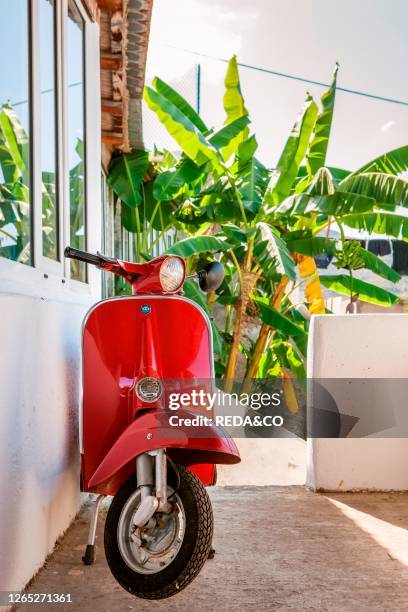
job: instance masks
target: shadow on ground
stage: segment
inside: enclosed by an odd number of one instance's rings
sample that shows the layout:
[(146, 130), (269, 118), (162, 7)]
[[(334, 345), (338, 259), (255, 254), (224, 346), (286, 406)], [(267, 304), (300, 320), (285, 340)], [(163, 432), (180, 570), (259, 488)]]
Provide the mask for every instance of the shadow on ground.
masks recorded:
[[(351, 612), (408, 610), (408, 535), (405, 529), (408, 523), (408, 494), (353, 493), (349, 494), (313, 494), (299, 487), (219, 487), (211, 491), (215, 517), (215, 558), (207, 562), (199, 577), (185, 590), (169, 600), (148, 602), (129, 596), (111, 577), (104, 557), (103, 544), (103, 530), (106, 508), (102, 513), (97, 535), (98, 553), (95, 565), (89, 568), (82, 565), (81, 558), (86, 541), (89, 510), (85, 509), (27, 592), (72, 593), (73, 605), (44, 606), (47, 611), (70, 609), (96, 612), (136, 610), (140, 612), (171, 609), (175, 611), (221, 611), (278, 610)], [(33, 606), (21, 606), (18, 611), (33, 612)]]

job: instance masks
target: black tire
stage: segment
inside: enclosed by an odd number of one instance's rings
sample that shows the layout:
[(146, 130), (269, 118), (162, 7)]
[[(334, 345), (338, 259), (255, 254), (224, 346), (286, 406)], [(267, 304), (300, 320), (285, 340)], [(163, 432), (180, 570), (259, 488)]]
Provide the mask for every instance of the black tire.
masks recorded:
[(213, 516), (211, 503), (206, 490), (200, 480), (191, 472), (182, 466), (178, 466), (180, 477), (180, 486), (177, 493), (180, 498), (184, 508), (186, 523), (184, 537), (180, 549), (172, 562), (160, 572), (152, 574), (145, 574), (137, 573), (126, 564), (120, 552), (117, 541), (118, 523), (123, 508), (127, 500), (136, 491), (136, 477), (132, 476), (122, 486), (115, 496), (109, 508), (105, 525), (104, 538), (105, 554), (111, 572), (120, 585), (131, 594), (146, 599), (163, 599), (174, 595), (186, 587), (198, 574), (208, 558), (211, 547), (213, 534)]

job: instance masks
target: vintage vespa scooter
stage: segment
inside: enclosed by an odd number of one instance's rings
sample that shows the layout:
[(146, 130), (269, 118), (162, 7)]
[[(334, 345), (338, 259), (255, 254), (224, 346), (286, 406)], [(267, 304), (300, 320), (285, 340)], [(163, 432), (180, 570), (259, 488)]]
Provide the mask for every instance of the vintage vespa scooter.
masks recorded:
[[(168, 402), (169, 392), (184, 385), (191, 388), (197, 380), (211, 380), (213, 376), (212, 334), (210, 322), (205, 312), (194, 302), (181, 295), (186, 275), (184, 259), (175, 255), (162, 256), (144, 264), (137, 264), (88, 253), (67, 247), (64, 256), (91, 264), (125, 278), (132, 285), (132, 296), (118, 297), (99, 302), (87, 313), (83, 327), (82, 491), (98, 494), (92, 514), (88, 543), (83, 562), (89, 566), (94, 560), (96, 522), (101, 501), (107, 495), (114, 496), (106, 519), (104, 541), (106, 558), (113, 575), (123, 588), (137, 596), (149, 599), (166, 598), (180, 591), (194, 579), (210, 555), (213, 531), (213, 517), (211, 505), (205, 486), (215, 484), (217, 463), (233, 464), (241, 460), (233, 440), (213, 424), (202, 426), (199, 432), (186, 425), (170, 427)], [(223, 280), (222, 265), (215, 261), (197, 275), (201, 288), (206, 291), (217, 289)], [(179, 416), (195, 416), (187, 407), (177, 411)]]

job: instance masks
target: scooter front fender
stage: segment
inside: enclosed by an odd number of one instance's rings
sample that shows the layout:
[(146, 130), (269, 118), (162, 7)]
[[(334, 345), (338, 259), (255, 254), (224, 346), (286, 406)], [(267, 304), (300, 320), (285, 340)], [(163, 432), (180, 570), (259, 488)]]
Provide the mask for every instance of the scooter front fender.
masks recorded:
[[(130, 473), (126, 468), (135, 457), (142, 453), (159, 448), (166, 448), (169, 456), (177, 463), (189, 466), (200, 464), (234, 464), (240, 462), (239, 452), (234, 442), (224, 431), (212, 424), (207, 424), (193, 427), (182, 424), (176, 427), (170, 425), (169, 418), (174, 414), (164, 410), (152, 410), (136, 418), (118, 438), (98, 467), (86, 485), (86, 490), (111, 493), (113, 489), (117, 489)], [(192, 419), (198, 415), (185, 410), (177, 410), (178, 422), (182, 423), (187, 419)]]

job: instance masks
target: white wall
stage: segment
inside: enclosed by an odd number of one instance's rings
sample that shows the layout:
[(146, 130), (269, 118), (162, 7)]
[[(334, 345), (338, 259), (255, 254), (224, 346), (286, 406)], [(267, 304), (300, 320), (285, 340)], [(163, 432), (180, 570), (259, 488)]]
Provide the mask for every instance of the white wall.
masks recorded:
[(79, 460), (77, 439), (80, 371), (80, 325), (88, 306), (74, 295), (53, 292), (54, 298), (44, 289), (42, 296), (7, 293), (0, 294), (0, 492), (0, 590), (19, 590), (29, 581), (51, 551), (57, 538), (67, 527), (78, 509), (79, 493)]
[[(408, 314), (361, 314), (354, 315), (313, 316), (311, 324), (308, 354), (308, 378), (324, 379), (325, 388), (330, 391), (342, 413), (358, 417), (374, 425), (373, 430), (378, 429), (378, 423), (383, 423), (379, 433), (372, 432), (368, 437), (361, 438), (355, 437), (340, 439), (318, 438), (308, 440), (307, 485), (315, 490), (356, 490), (360, 489), (381, 490), (408, 490), (408, 439), (391, 437), (404, 426), (407, 431), (406, 397), (400, 391), (406, 388), (394, 379), (408, 379)], [(352, 379), (370, 379), (366, 387), (370, 389), (369, 401), (361, 383)], [(363, 429), (361, 421), (351, 434), (358, 435)], [(339, 384), (339, 379), (349, 379), (350, 385)], [(394, 427), (389, 428), (394, 419)]]
[(217, 484), (233, 486), (263, 486), (274, 485), (279, 486), (304, 485), (306, 477), (306, 443), (302, 440), (294, 438), (267, 439), (255, 438), (250, 439), (240, 438), (235, 440), (241, 456), (241, 463), (233, 465), (217, 465)]
[[(47, 266), (41, 257), (34, 268), (0, 258), (0, 552), (0, 591), (21, 590), (43, 564), (46, 557), (52, 550), (56, 540), (66, 530), (79, 507), (79, 479), (78, 416), (80, 401), (80, 347), (82, 319), (91, 305), (100, 298), (101, 272), (90, 266), (88, 272), (88, 285), (64, 278), (62, 265)], [(101, 249), (101, 192), (100, 94), (99, 73), (99, 29), (97, 24), (88, 22), (86, 31), (87, 81), (86, 85), (87, 165), (87, 250), (94, 252)], [(69, 192), (64, 189), (63, 211), (69, 210)], [(62, 248), (68, 242), (69, 228), (65, 226), (62, 232)], [(42, 235), (37, 225), (34, 236)], [(67, 168), (62, 168), (62, 175), (67, 176)], [(64, 270), (70, 269), (67, 261)]]
[[(285, 431), (281, 433), (277, 431), (274, 437), (268, 438), (255, 437), (251, 438), (238, 437), (234, 439), (240, 453), (241, 460), (239, 464), (217, 466), (217, 484), (233, 486), (263, 486), (274, 485), (279, 486), (304, 485), (306, 476), (306, 442)], [(227, 400), (214, 407), (218, 416), (232, 414), (243, 417), (248, 413), (246, 404), (235, 403), (230, 409), (230, 402)], [(239, 428), (241, 435), (245, 428)], [(229, 434), (234, 435), (233, 429)]]

